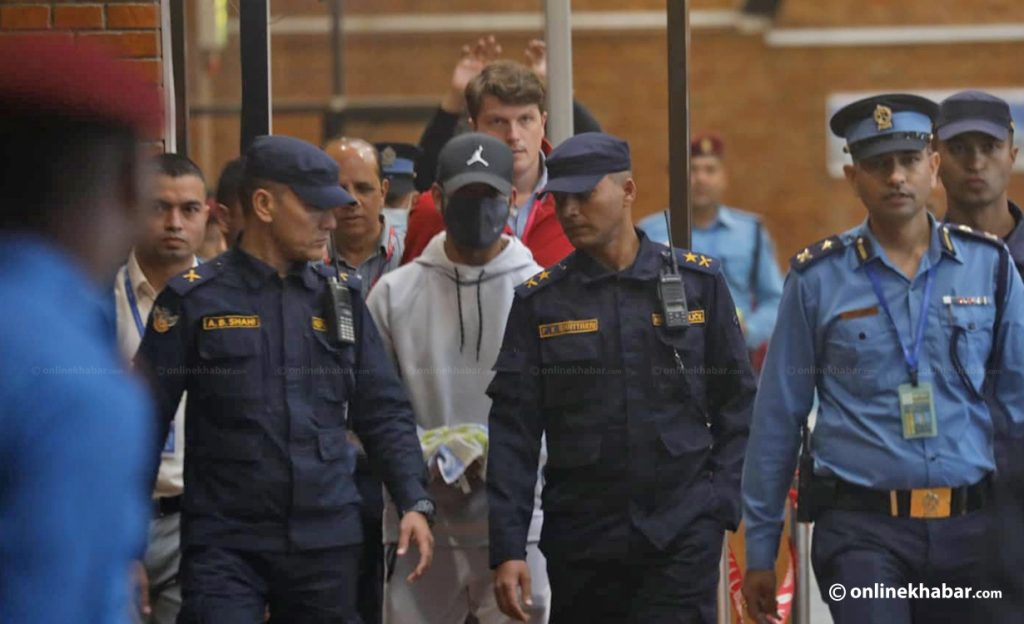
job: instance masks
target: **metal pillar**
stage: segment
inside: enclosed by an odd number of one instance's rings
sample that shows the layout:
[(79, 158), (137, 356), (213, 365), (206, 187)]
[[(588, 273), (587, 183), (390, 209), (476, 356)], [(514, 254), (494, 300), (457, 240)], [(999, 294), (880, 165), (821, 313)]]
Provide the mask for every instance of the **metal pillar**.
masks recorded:
[(240, 153), (244, 154), (255, 137), (272, 133), (269, 19), (269, 0), (245, 0), (239, 3), (240, 48), (241, 56), (242, 102), (240, 144)]
[(723, 544), (719, 568), (719, 583), (717, 593), (717, 624), (732, 624), (732, 616), (730, 596), (728, 555), (729, 547), (728, 531), (723, 538)]
[(810, 624), (811, 619), (810, 608), (810, 577), (811, 573), (810, 564), (810, 544), (811, 524), (794, 522), (793, 529), (796, 534), (796, 569), (797, 573), (796, 582), (795, 601), (793, 619), (794, 624)]
[(688, 90), (690, 34), (689, 21), (689, 0), (666, 0), (667, 12), (668, 78), (669, 117), (668, 121), (669, 137), (669, 169), (670, 173), (669, 200), (673, 243), (677, 246), (690, 248), (690, 163), (689, 94)]
[(545, 0), (545, 36), (547, 48), (547, 105), (548, 111), (547, 138), (554, 146), (574, 135), (572, 101), (572, 89), (573, 83), (572, 58), (571, 8), (569, 0)]
[(173, 67), (174, 94), (175, 104), (175, 152), (188, 155), (189, 151), (189, 125), (187, 75), (187, 61), (186, 57), (187, 41), (184, 0), (169, 0), (169, 15), (171, 28), (170, 37), (171, 46), (170, 51)]

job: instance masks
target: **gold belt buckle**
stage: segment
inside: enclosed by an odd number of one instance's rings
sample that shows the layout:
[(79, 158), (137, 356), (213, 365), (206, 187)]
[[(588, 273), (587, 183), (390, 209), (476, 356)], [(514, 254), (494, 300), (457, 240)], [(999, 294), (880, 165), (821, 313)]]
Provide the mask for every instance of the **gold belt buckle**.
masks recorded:
[(911, 491), (910, 517), (927, 519), (934, 518), (948, 518), (951, 514), (951, 488), (945, 487), (941, 488), (927, 488), (915, 489)]

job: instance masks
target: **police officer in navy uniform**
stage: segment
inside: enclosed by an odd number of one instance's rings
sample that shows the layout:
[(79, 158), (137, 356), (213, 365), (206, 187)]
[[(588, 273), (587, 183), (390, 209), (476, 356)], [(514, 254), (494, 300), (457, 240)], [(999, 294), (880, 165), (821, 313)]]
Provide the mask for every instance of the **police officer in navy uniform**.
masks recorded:
[[(1014, 125), (1007, 102), (989, 93), (974, 90), (956, 93), (942, 101), (935, 126), (936, 144), (941, 158), (939, 174), (946, 192), (947, 203), (946, 220), (998, 235), (1005, 242), (1019, 271), (1024, 270), (1024, 217), (1018, 205), (1008, 198), (1007, 189), (1018, 152), (1014, 142)], [(1019, 451), (1024, 445), (1022, 438), (1011, 436), (997, 402), (989, 402), (996, 420), (995, 455), (997, 470), (993, 493), (996, 529), (990, 532), (993, 573), (991, 582), (1004, 591), (1003, 600), (985, 603), (994, 610), (990, 621), (1006, 621), (1024, 611), (1024, 576), (1019, 573), (1019, 563), (1024, 557), (1024, 465), (1024, 457)]]
[(813, 466), (801, 464), (808, 473), (799, 503), (816, 520), (811, 560), (823, 595), (837, 623), (976, 621), (977, 602), (956, 595), (910, 594), (879, 599), (853, 598), (852, 589), (863, 588), (978, 587), (987, 554), (984, 549), (989, 520), (993, 422), (981, 392), (986, 383), (1013, 423), (1024, 421), (1024, 303), (1021, 280), (1001, 239), (969, 228), (939, 223), (926, 209), (926, 202), (937, 181), (939, 158), (929, 143), (938, 105), (917, 96), (891, 93), (858, 101), (838, 111), (831, 120), (832, 132), (845, 139), (854, 163), (845, 167), (846, 177), (868, 210), (868, 220), (849, 231), (809, 245), (793, 258), (756, 402), (742, 483), (748, 569), (744, 592), (751, 615), (763, 623), (776, 610), (774, 566), (786, 495), (793, 477), (803, 427), (817, 390), (820, 404), (810, 446)]
[(415, 541), (421, 560), (410, 581), (422, 574), (433, 553), (428, 521), (434, 508), (425, 490), (425, 469), (409, 403), (362, 300), (358, 278), (317, 264), (336, 222), (333, 209), (354, 199), (337, 185), (338, 168), (331, 158), (312, 145), (287, 136), (258, 137), (248, 152), (241, 188), (246, 224), (240, 243), (215, 261), (199, 265), (171, 280), (156, 302), (137, 358), (148, 366), (157, 385), (163, 435), (182, 391), (188, 391), (182, 539), (183, 622), (260, 623), (268, 606), (272, 622), (360, 622), (354, 608), (361, 535), (358, 493), (352, 477), (357, 453), (347, 439), (350, 428), (359, 435), (403, 512), (400, 555)]
[(500, 607), (507, 615), (526, 621), (521, 596), (530, 597), (530, 581), (525, 556), (542, 435), (546, 437), (548, 455), (543, 490), (544, 524), (540, 543), (549, 565), (553, 624), (714, 622), (719, 561), (725, 528), (735, 529), (739, 516), (738, 486), (755, 386), (732, 297), (715, 258), (679, 249), (674, 254), (633, 227), (630, 212), (637, 195), (627, 143), (604, 133), (584, 133), (567, 140), (549, 156), (547, 192), (554, 193), (558, 219), (576, 250), (559, 263), (533, 276), (517, 289), (491, 386), (490, 445), (487, 480), (490, 510), (490, 546)]

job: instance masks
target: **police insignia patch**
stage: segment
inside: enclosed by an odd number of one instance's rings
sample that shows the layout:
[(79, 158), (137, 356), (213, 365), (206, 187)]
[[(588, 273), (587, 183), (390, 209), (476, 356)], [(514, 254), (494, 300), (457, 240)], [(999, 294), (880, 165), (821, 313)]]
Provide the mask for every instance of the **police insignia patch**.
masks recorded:
[(801, 271), (823, 258), (833, 254), (843, 249), (844, 245), (841, 239), (837, 236), (831, 236), (804, 248), (792, 257), (790, 262), (791, 268)]
[(165, 333), (178, 322), (179, 316), (173, 314), (168, 310), (161, 306), (154, 306), (152, 313), (152, 324), (154, 331), (161, 333)]
[(322, 317), (313, 316), (311, 319), (311, 326), (314, 331), (323, 332), (327, 332), (327, 326), (325, 321)]
[(387, 146), (381, 153), (381, 164), (386, 167), (389, 167), (394, 164), (397, 157), (397, 154), (393, 147)]
[(873, 116), (878, 131), (890, 129), (894, 126), (893, 125), (892, 117), (893, 113), (890, 107), (879, 104), (875, 108)]

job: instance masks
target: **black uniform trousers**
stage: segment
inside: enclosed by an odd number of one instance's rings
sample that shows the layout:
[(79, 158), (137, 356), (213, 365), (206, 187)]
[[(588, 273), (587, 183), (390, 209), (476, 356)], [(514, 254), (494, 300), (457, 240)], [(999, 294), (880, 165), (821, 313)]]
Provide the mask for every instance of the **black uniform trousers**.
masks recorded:
[(823, 600), (827, 603), (836, 624), (879, 622), (886, 624), (920, 624), (938, 622), (983, 622), (984, 600), (910, 597), (883, 597), (859, 598), (853, 597), (853, 588), (866, 588), (937, 587), (985, 589), (983, 575), (986, 565), (986, 536), (991, 527), (991, 509), (986, 508), (963, 515), (942, 519), (895, 518), (873, 512), (826, 510), (815, 520), (812, 549), (812, 564)]
[(246, 551), (210, 546), (189, 546), (184, 554), (180, 574), (182, 580), (183, 602), (177, 624), (263, 624), (267, 609), (270, 613), (270, 624), (363, 624), (356, 610), (357, 596), (357, 577), (362, 546), (352, 546), (285, 552)]
[(358, 611), (364, 624), (382, 624), (384, 576), (383, 517), (384, 510), (383, 485), (381, 479), (376, 476), (367, 462), (360, 458), (355, 475), (356, 483), (362, 499), (360, 510), (364, 537), (358, 583)]
[(718, 520), (703, 516), (698, 518), (674, 541), (663, 551), (656, 550), (644, 536), (635, 530), (631, 533), (629, 553), (626, 558), (606, 560), (574, 559), (570, 555), (546, 554), (552, 597), (551, 624), (713, 624), (716, 620), (716, 597), (719, 575), (719, 565), (725, 529)]

